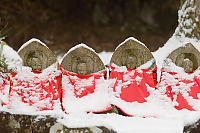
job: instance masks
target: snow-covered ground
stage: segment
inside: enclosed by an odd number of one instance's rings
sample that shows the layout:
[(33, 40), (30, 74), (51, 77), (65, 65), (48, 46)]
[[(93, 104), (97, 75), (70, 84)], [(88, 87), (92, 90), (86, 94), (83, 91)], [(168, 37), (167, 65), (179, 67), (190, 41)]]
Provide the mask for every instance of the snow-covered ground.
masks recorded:
[(183, 131), (183, 121), (179, 120), (170, 119), (166, 118), (151, 118), (131, 117), (127, 117), (115, 114), (97, 114), (99, 115), (93, 114), (87, 114), (89, 115), (85, 115), (81, 116), (79, 115), (71, 116), (67, 116), (67, 117), (63, 119), (59, 119), (58, 121), (69, 126), (70, 127), (75, 127), (80, 126), (78, 127), (97, 126), (105, 126), (108, 128), (112, 129), (118, 133), (182, 133)]

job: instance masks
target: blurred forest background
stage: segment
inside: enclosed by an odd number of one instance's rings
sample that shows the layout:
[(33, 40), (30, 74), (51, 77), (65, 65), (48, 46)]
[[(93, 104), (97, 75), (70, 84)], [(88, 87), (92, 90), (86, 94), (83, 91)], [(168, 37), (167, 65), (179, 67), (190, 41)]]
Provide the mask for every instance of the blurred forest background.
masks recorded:
[(177, 25), (177, 15), (179, 7), (179, 0), (0, 0), (0, 17), (2, 21), (1, 28), (7, 24), (8, 35), (5, 41), (16, 50), (24, 43), (33, 37), (37, 38), (46, 43), (49, 48), (58, 54), (67, 52), (72, 47), (79, 43), (85, 43), (96, 50), (97, 52), (106, 51), (114, 51), (114, 50), (118, 44), (128, 37), (133, 36), (146, 44), (151, 51), (155, 51), (165, 43), (173, 33)]

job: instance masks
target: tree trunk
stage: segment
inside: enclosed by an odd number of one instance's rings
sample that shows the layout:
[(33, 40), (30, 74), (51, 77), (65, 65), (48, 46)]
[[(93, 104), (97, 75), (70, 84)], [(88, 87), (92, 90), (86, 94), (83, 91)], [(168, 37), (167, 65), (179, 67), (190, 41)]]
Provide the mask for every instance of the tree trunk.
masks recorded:
[(186, 37), (199, 40), (200, 38), (200, 5), (200, 0), (180, 0), (180, 9), (178, 13), (178, 20), (179, 24), (175, 32), (175, 35), (182, 37)]
[[(200, 0), (180, 0), (180, 9), (178, 12), (178, 20), (179, 24), (176, 30), (174, 35), (177, 36), (178, 36), (184, 39), (185, 37), (198, 40), (200, 39), (200, 4)], [(191, 125), (185, 126), (184, 129), (184, 133), (200, 133), (200, 119), (199, 121)]]

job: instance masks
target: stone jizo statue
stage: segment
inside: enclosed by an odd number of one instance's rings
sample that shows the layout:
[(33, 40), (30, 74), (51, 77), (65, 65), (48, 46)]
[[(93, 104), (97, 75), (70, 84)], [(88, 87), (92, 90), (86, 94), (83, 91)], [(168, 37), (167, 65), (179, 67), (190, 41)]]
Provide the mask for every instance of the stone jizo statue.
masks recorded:
[[(112, 56), (110, 63), (111, 64), (113, 63), (119, 66), (126, 66), (126, 67), (131, 69), (135, 69), (146, 63), (154, 58), (149, 49), (145, 47), (142, 43), (138, 41), (133, 38), (130, 38), (128, 39), (116, 49)], [(153, 61), (152, 66), (150, 66), (146, 69), (151, 69), (155, 68), (156, 64)]]
[(19, 54), (23, 61), (23, 65), (31, 67), (33, 71), (41, 71), (45, 69), (53, 64), (55, 64), (55, 69), (57, 66), (57, 61), (56, 57), (52, 51), (44, 44), (40, 41), (36, 39), (31, 39), (26, 43), (18, 50), (18, 54)]
[(200, 65), (200, 52), (190, 43), (186, 44), (185, 46), (181, 47), (180, 47), (172, 52), (172, 53), (167, 57), (172, 60), (172, 62), (176, 64), (178, 66), (183, 68), (186, 73), (191, 73), (195, 71)]
[(76, 73), (80, 75), (86, 75), (94, 73), (102, 70), (105, 69), (103, 62), (101, 60), (97, 54), (90, 48), (84, 44), (80, 44), (69, 50), (69, 51), (64, 57), (62, 63), (61, 62), (61, 67), (68, 71)]

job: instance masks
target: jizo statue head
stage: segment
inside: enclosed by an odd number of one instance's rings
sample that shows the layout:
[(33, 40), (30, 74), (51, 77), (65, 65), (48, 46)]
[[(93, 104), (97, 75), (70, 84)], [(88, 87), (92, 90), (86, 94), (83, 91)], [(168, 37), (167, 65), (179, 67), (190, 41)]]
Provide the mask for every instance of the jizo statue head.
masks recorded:
[[(149, 50), (145, 45), (134, 38), (131, 37), (131, 38), (126, 39), (125, 41), (118, 46), (112, 56), (111, 61), (110, 59), (110, 64), (114, 64), (118, 66), (126, 66), (126, 67), (131, 69), (135, 69), (141, 66), (154, 58), (152, 54)], [(150, 65), (148, 68), (152, 69), (155, 68), (156, 64), (154, 62), (151, 67)]]
[(183, 67), (185, 72), (188, 73), (192, 73), (193, 71), (193, 62), (192, 61), (188, 59), (184, 59), (183, 64), (182, 62), (182, 67)]
[(200, 53), (198, 49), (196, 49), (196, 47), (191, 44), (193, 43), (189, 43), (185, 44), (185, 45), (174, 50), (167, 58), (171, 59), (173, 63), (174, 63), (178, 66), (184, 68), (184, 70), (186, 73), (190, 73), (194, 72), (198, 67), (199, 69), (200, 63)]
[(137, 62), (138, 64), (137, 57), (135, 56), (127, 56), (126, 60), (126, 64), (125, 64), (127, 68), (134, 69), (138, 68), (137, 67)]
[(30, 40), (21, 46), (21, 47), (18, 51), (18, 53), (22, 59), (23, 61), (23, 65), (31, 67), (33, 71), (41, 71), (47, 68), (52, 65), (53, 65), (56, 70), (57, 66), (57, 60), (55, 54), (43, 43), (40, 40), (36, 39), (32, 39)]
[(95, 73), (105, 69), (105, 67), (99, 56), (94, 52), (91, 48), (84, 44), (79, 44), (68, 51), (68, 52), (64, 57), (61, 63), (61, 67), (66, 70), (70, 72), (73, 72), (78, 74), (79, 75), (87, 75)]
[(77, 74), (82, 75), (86, 75), (88, 73), (87, 68), (87, 64), (83, 62), (81, 62), (77, 64), (76, 68)]
[(41, 71), (42, 69), (42, 62), (38, 57), (34, 56), (30, 57), (29, 56), (27, 63), (28, 66), (32, 68), (33, 71)]
[[(194, 65), (193, 61), (189, 58), (187, 58), (187, 54), (183, 53), (182, 53), (178, 55), (175, 63), (177, 63), (175, 64), (183, 68), (186, 73), (192, 73), (194, 70)], [(188, 57), (191, 57), (192, 54), (188, 54), (191, 55)]]

